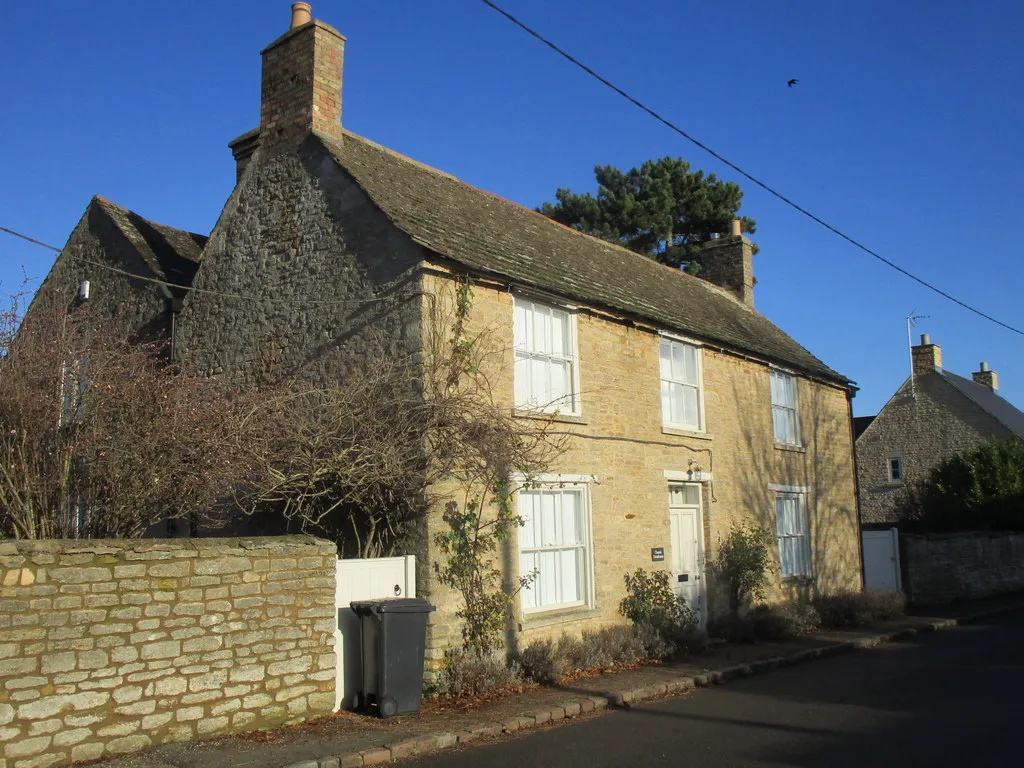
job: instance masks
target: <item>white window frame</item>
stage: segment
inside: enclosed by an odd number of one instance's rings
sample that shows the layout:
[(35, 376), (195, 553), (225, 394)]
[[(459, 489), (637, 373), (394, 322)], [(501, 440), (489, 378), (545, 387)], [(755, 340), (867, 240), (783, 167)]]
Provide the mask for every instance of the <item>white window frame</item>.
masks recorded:
[[(576, 313), (571, 307), (538, 300), (531, 297), (515, 295), (513, 299), (513, 340), (514, 358), (513, 381), (513, 397), (516, 410), (532, 411), (578, 417), (581, 413)], [(566, 356), (526, 349), (524, 340), (517, 337), (515, 315), (519, 307), (529, 307), (531, 313), (541, 309), (551, 313), (562, 313), (566, 318), (569, 337), (569, 354)], [(568, 364), (568, 376), (567, 395), (544, 403), (535, 402), (537, 393), (531, 393), (525, 398), (521, 397), (521, 387), (527, 384), (519, 380), (519, 361), (526, 359), (555, 361)]]
[(64, 428), (80, 422), (84, 420), (85, 397), (88, 386), (88, 358), (85, 354), (71, 361), (66, 361), (61, 364), (60, 387), (59, 397), (60, 401), (60, 411), (58, 417), (58, 426)]
[[(772, 429), (774, 442), (778, 445), (798, 447), (802, 445), (799, 411), (798, 377), (790, 371), (772, 367), (770, 371), (770, 395), (772, 410)], [(775, 389), (772, 385), (772, 380), (776, 377), (784, 377), (792, 381), (793, 403), (777, 403), (775, 399)], [(781, 439), (777, 432), (775, 416), (777, 412), (791, 413), (793, 421), (794, 437), (792, 441)]]
[[(661, 402), (662, 418), (662, 424), (665, 428), (695, 432), (705, 432), (704, 386), (703, 375), (703, 348), (701, 344), (690, 339), (662, 333), (664, 334), (659, 334), (659, 394)], [(662, 351), (668, 344), (670, 360), (673, 344), (693, 348), (695, 353), (697, 373), (697, 384), (671, 378), (665, 378), (662, 363)], [(682, 422), (675, 422), (670, 419), (670, 410), (666, 408), (667, 402), (664, 388), (666, 384), (693, 388), (697, 390), (696, 395), (697, 419), (696, 424), (689, 424)]]
[[(807, 501), (807, 494), (804, 489), (790, 488), (779, 486), (769, 487), (775, 491), (775, 513), (777, 548), (780, 579), (791, 579), (810, 578), (813, 572), (810, 539), (810, 524)], [(779, 504), (784, 501), (796, 501), (799, 530), (783, 530)], [(803, 568), (788, 567), (783, 552), (784, 541), (797, 540), (802, 541), (798, 554), (803, 558)]]
[[(902, 455), (898, 454), (893, 454), (886, 457), (886, 474), (888, 482), (892, 484), (905, 484), (905, 468)], [(898, 478), (893, 471), (893, 463), (896, 462), (899, 469)]]
[(520, 608), (524, 618), (536, 617), (559, 611), (589, 608), (593, 606), (594, 555), (593, 549), (592, 521), (589, 482), (535, 483), (528, 488), (521, 488), (517, 493), (517, 508), (521, 516), (524, 495), (557, 494), (576, 494), (578, 498), (578, 515), (577, 526), (580, 542), (571, 545), (566, 543), (548, 544), (538, 543), (530, 547), (524, 547), (523, 527), (518, 530), (517, 543), (519, 573), (520, 577), (528, 576), (523, 564), (524, 554), (577, 549), (577, 572), (576, 576), (580, 597), (576, 600), (536, 606), (528, 605), (526, 599), (540, 579), (535, 579), (531, 585), (520, 592)]

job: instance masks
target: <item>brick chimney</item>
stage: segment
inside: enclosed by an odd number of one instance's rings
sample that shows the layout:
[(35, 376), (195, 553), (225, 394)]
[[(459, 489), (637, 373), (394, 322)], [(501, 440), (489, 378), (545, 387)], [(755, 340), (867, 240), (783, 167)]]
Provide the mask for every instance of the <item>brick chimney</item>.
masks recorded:
[(259, 149), (262, 155), (267, 156), (296, 148), (311, 131), (336, 139), (341, 139), (342, 89), (342, 73), (345, 39), (337, 30), (318, 20), (312, 19), (310, 4), (298, 1), (292, 5), (291, 28), (261, 52), (262, 60), (261, 115), (259, 128), (242, 135), (229, 144), (236, 159), (239, 180), (252, 155)]
[(985, 386), (992, 391), (998, 390), (998, 376), (996, 372), (989, 370), (987, 362), (980, 362), (978, 371), (972, 373), (972, 378), (974, 382), (980, 385)]
[(753, 246), (750, 240), (743, 236), (741, 220), (732, 220), (730, 236), (713, 239), (705, 243), (702, 252), (704, 257), (701, 277), (729, 291), (748, 307), (754, 308), (753, 287), (754, 283), (752, 264)]
[(941, 347), (930, 342), (929, 334), (921, 334), (921, 344), (911, 347), (912, 361), (912, 370), (915, 378), (942, 368), (942, 360)]

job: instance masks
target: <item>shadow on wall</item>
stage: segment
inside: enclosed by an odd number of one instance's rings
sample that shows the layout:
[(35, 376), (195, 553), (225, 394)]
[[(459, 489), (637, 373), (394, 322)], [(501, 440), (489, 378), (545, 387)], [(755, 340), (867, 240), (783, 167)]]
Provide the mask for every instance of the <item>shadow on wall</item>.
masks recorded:
[[(811, 578), (781, 580), (777, 569), (767, 598), (771, 600), (783, 597), (808, 599), (819, 594), (861, 587), (859, 528), (856, 511), (852, 436), (845, 399), (818, 385), (800, 389), (800, 432), (805, 451), (774, 448), (770, 407), (761, 414), (757, 409), (741, 408), (737, 410), (741, 440), (729, 462), (736, 469), (718, 494), (732, 497), (727, 503), (736, 503), (746, 514), (739, 515), (727, 509), (715, 520), (718, 504), (711, 506), (710, 520), (713, 537), (708, 542), (708, 561), (713, 560), (734, 522), (752, 522), (776, 535), (776, 493), (768, 486), (777, 485), (808, 489), (805, 502), (809, 525)], [(712, 616), (726, 611), (729, 604), (724, 590), (712, 584), (710, 602)], [(766, 386), (762, 397), (751, 398), (749, 392), (741, 392), (734, 379), (732, 386), (733, 402), (770, 402)], [(778, 547), (772, 552), (778, 566)]]

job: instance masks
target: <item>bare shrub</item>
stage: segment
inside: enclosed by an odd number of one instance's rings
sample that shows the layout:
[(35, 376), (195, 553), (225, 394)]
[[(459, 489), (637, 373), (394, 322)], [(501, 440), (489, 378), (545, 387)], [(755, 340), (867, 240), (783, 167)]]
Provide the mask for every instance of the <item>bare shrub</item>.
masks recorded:
[(202, 514), (215, 507), (248, 468), (238, 461), (238, 446), (244, 440), (237, 417), (244, 404), (230, 393), (168, 361), (162, 344), (138, 341), (120, 319), (91, 315), (88, 306), (70, 310), (41, 305), (23, 322), (15, 299), (0, 319), (0, 522), (0, 535), (22, 538), (137, 537), (159, 521)]
[(585, 630), (580, 637), (564, 634), (557, 641), (547, 640), (535, 641), (522, 650), (517, 661), (527, 679), (543, 684), (556, 684), (573, 675), (600, 673), (649, 661), (659, 661), (676, 653), (679, 647), (670, 642), (650, 624), (609, 627), (594, 631)]
[(567, 672), (565, 661), (558, 653), (556, 644), (550, 640), (533, 641), (521, 651), (518, 661), (526, 678), (541, 684), (552, 685), (559, 683), (566, 676)]
[(902, 593), (872, 590), (863, 592), (845, 591), (819, 596), (811, 602), (820, 614), (822, 626), (832, 628), (854, 627), (867, 625), (875, 622), (898, 617), (905, 613), (906, 599)]
[(759, 639), (765, 641), (781, 640), (815, 631), (821, 626), (821, 620), (814, 606), (805, 602), (792, 601), (775, 604), (757, 606), (751, 613), (754, 635)]
[(482, 656), (470, 650), (461, 647), (447, 651), (443, 669), (435, 675), (430, 687), (430, 693), (436, 696), (459, 698), (475, 696), (520, 686), (523, 681), (522, 670), (516, 662), (508, 663), (500, 655), (492, 654)]

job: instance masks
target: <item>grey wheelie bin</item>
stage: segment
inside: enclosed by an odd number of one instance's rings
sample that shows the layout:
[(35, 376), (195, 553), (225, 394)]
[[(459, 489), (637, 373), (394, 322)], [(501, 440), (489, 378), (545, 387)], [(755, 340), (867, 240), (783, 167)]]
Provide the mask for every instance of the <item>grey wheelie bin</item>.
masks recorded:
[(422, 598), (387, 598), (383, 599), (350, 602), (350, 607), (360, 619), (362, 674), (362, 685), (356, 700), (357, 708), (375, 708), (382, 718), (416, 712), (421, 708), (422, 698), (425, 641), (427, 617), (435, 608)]

